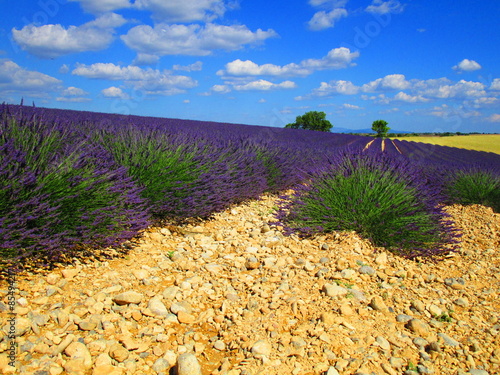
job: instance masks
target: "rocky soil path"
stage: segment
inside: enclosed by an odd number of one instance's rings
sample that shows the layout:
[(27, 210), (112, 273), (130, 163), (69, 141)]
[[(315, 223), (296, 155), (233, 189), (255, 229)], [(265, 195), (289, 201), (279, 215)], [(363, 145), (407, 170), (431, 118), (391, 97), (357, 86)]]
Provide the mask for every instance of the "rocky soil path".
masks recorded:
[(266, 196), (259, 200), (240, 205), (195, 225), (151, 228), (133, 244), (127, 254), (108, 260), (88, 259), (41, 274), (18, 275), (16, 297), (16, 367), (9, 366), (8, 286), (3, 283), (1, 293), (0, 373), (7, 374), (174, 374), (185, 375), (328, 374), (407, 374), (500, 375), (500, 215), (482, 206), (447, 208), (464, 234), (461, 251), (438, 263), (408, 261), (376, 248), (353, 233), (338, 233), (305, 240), (284, 236), (270, 222), (276, 197)]

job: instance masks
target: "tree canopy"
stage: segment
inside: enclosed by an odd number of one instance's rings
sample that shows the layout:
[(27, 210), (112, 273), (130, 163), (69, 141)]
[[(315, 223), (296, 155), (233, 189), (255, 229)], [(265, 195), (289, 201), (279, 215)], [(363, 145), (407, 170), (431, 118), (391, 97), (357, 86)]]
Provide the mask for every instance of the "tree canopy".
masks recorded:
[(319, 131), (330, 132), (330, 130), (333, 126), (330, 121), (326, 120), (326, 113), (322, 112), (314, 111), (310, 111), (301, 116), (297, 116), (295, 123), (286, 124), (285, 128), (302, 129)]
[(372, 123), (372, 130), (376, 132), (377, 132), (377, 137), (385, 137), (390, 129), (387, 125), (389, 124), (386, 121), (382, 120), (377, 120)]

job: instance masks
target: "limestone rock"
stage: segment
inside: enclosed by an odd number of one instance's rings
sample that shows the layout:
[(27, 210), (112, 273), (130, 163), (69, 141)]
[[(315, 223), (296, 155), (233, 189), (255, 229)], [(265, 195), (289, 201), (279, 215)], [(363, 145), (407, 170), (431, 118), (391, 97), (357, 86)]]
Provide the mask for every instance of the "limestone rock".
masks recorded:
[(64, 351), (65, 354), (74, 360), (79, 360), (79, 359), (83, 360), (83, 367), (88, 370), (92, 365), (92, 357), (87, 347), (82, 343), (76, 341), (68, 345)]
[(184, 353), (179, 356), (177, 362), (177, 375), (202, 375), (201, 367), (195, 355), (190, 353)]
[(264, 340), (257, 340), (253, 345), (251, 349), (252, 354), (255, 356), (264, 356), (269, 357), (271, 353), (272, 349), (271, 345), (268, 341)]
[(324, 285), (322, 289), (325, 294), (330, 297), (334, 297), (346, 295), (349, 291), (347, 289), (336, 284), (332, 284), (328, 283)]
[(116, 295), (113, 299), (113, 301), (119, 305), (134, 304), (139, 304), (142, 300), (144, 296), (141, 294), (137, 292), (133, 291), (127, 291)]

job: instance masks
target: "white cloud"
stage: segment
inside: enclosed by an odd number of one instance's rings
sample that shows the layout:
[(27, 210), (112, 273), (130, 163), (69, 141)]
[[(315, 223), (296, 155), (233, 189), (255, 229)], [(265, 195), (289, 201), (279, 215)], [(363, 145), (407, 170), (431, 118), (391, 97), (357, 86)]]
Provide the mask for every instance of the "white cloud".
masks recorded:
[[(280, 83), (275, 83), (265, 80), (261, 79), (259, 80), (255, 80), (248, 82), (226, 82), (226, 84), (220, 85), (213, 85), (209, 92), (204, 93), (201, 95), (207, 96), (213, 94), (225, 94), (230, 92), (234, 90), (237, 91), (265, 91), (282, 90), (293, 89), (297, 87), (295, 83), (291, 81), (284, 81)], [(265, 102), (265, 100), (261, 98), (260, 103)]]
[(406, 80), (405, 76), (401, 74), (392, 74), (375, 80), (363, 85), (361, 89), (364, 92), (373, 92), (377, 91), (381, 89), (386, 89), (390, 90), (392, 89), (399, 90), (403, 90), (409, 88), (412, 84)]
[(379, 94), (378, 96), (374, 96), (369, 99), (371, 99), (375, 101), (376, 103), (381, 104), (389, 104), (392, 100), (384, 94)]
[(481, 69), (482, 68), (480, 64), (473, 60), (465, 59), (456, 65), (452, 67), (453, 70), (457, 70), (459, 72), (469, 72)]
[(343, 17), (347, 17), (348, 13), (346, 9), (342, 8), (337, 8), (327, 12), (325, 11), (320, 11), (314, 14), (312, 18), (308, 23), (309, 29), (315, 31), (323, 30), (325, 29), (334, 27), (336, 22)]
[(292, 63), (282, 66), (271, 64), (267, 64), (259, 65), (249, 60), (243, 61), (238, 59), (226, 64), (225, 69), (216, 73), (219, 75), (242, 76), (257, 76), (261, 75), (274, 76), (306, 76), (311, 74), (315, 71), (322, 70), (330, 70), (346, 68), (356, 64), (352, 61), (359, 57), (359, 52), (351, 52), (348, 48), (343, 47), (330, 50), (326, 56), (320, 59), (308, 59), (304, 60), (299, 63)]
[(332, 7), (334, 8), (341, 7), (345, 6), (348, 1), (349, 0), (309, 0), (309, 4), (314, 7)]
[(335, 23), (343, 17), (347, 17), (348, 13), (344, 7), (348, 0), (310, 0), (309, 3), (313, 7), (322, 9), (320, 11), (316, 12), (308, 23), (309, 29), (315, 31), (323, 30), (325, 29), (334, 27)]
[(453, 120), (459, 118), (463, 118), (480, 117), (484, 115), (481, 112), (473, 110), (466, 106), (462, 105), (452, 105), (444, 104), (431, 108), (419, 108), (403, 112), (409, 116), (422, 115), (440, 117), (447, 120), (449, 119)]
[(396, 0), (382, 1), (384, 0), (373, 0), (372, 4), (365, 9), (369, 13), (381, 14), (394, 13), (400, 13), (404, 10), (404, 6), (400, 2)]
[(226, 26), (209, 23), (203, 26), (195, 24), (186, 25), (159, 23), (153, 27), (146, 25), (137, 26), (129, 30), (127, 34), (121, 37), (127, 46), (140, 54), (157, 56), (172, 55), (184, 55), (203, 56), (210, 55), (215, 50), (235, 51), (240, 49), (244, 46), (257, 44), (277, 35), (272, 29), (265, 31), (259, 29), (253, 32), (243, 25)]
[(80, 97), (58, 97), (57, 96), (56, 101), (61, 102), (74, 102), (79, 103), (92, 101), (91, 100), (90, 98)]
[(396, 107), (395, 107), (381, 111), (378, 112), (381, 114), (386, 114), (398, 112), (400, 111), (400, 109)]
[(379, 104), (389, 104), (392, 102), (397, 101), (411, 103), (427, 102), (430, 100), (419, 95), (411, 95), (404, 92), (400, 91), (393, 98), (389, 97), (384, 94), (381, 94), (372, 96), (362, 95), (362, 99), (367, 100), (372, 100)]
[[(466, 100), (469, 107), (479, 108), (496, 105), (500, 102), (496, 97), (496, 93), (488, 90), (500, 90), (500, 79), (495, 79), (489, 87), (480, 82), (462, 80), (454, 82), (447, 78), (430, 79), (426, 80), (413, 79), (409, 80), (402, 74), (391, 74), (364, 84), (359, 86), (350, 81), (338, 80), (333, 80), (329, 82), (321, 82), (320, 86), (314, 89), (308, 94), (297, 97), (296, 100), (299, 100), (336, 95), (352, 95), (361, 94), (362, 100), (371, 100), (379, 104), (388, 104), (395, 101), (411, 103), (422, 103), (438, 99), (443, 99)], [(394, 96), (386, 96), (389, 91), (396, 91)], [(378, 95), (365, 95), (365, 93), (375, 93)]]
[(181, 22), (204, 21), (211, 21), (223, 15), (229, 9), (234, 5), (231, 3), (227, 4), (222, 0), (141, 0), (135, 0), (135, 8), (151, 11), (155, 20), (159, 22)]
[(291, 81), (284, 81), (278, 84), (270, 82), (266, 80), (261, 79), (254, 81), (241, 85), (237, 85), (239, 84), (233, 86), (234, 90), (241, 91), (255, 90), (260, 91), (265, 91), (281, 89), (292, 89), (297, 87), (295, 83)]
[(188, 71), (188, 72), (193, 71), (201, 71), (203, 66), (203, 63), (200, 61), (198, 61), (194, 63), (186, 66), (179, 65), (175, 65), (173, 66), (173, 70)]
[(491, 106), (496, 105), (499, 103), (499, 99), (495, 97), (482, 97), (473, 100), (472, 105), (476, 108), (480, 108), (487, 107)]
[(419, 95), (422, 95), (428, 97), (444, 99), (451, 98), (469, 98), (474, 97), (474, 98), (486, 96), (485, 86), (484, 83), (461, 80), (454, 84), (449, 80), (445, 78), (440, 79), (426, 80), (416, 82), (413, 87)]
[(94, 14), (98, 14), (131, 7), (132, 5), (129, 0), (67, 0), (73, 2), (78, 2), (81, 6), (86, 12)]
[(233, 8), (238, 4), (235, 2), (226, 2), (222, 0), (134, 0), (68, 0), (71, 2), (78, 2), (85, 11), (94, 14), (100, 14), (121, 9), (131, 8), (151, 12), (154, 20), (158, 22), (182, 22), (205, 21), (210, 21), (216, 18), (223, 16), (226, 11)]
[(231, 90), (229, 86), (227, 85), (214, 85), (211, 89), (212, 92), (222, 94), (226, 93), (231, 92)]
[(82, 89), (75, 87), (72, 86), (67, 88), (61, 93), (62, 96), (71, 97), (80, 96), (84, 96), (89, 95), (89, 93)]
[(476, 117), (480, 117), (481, 113), (478, 111), (474, 111), (467, 108), (462, 105), (456, 106), (452, 106), (445, 104), (440, 105), (442, 106), (435, 106), (426, 114), (430, 115), (443, 118), (450, 118), (458, 116), (464, 118)]
[(158, 63), (160, 58), (160, 56), (144, 53), (138, 53), (136, 57), (133, 62), (133, 65), (139, 66), (143, 66), (154, 65)]
[(35, 71), (28, 70), (21, 67), (11, 60), (5, 59), (0, 59), (0, 92), (5, 93), (12, 93), (17, 92), (31, 94), (35, 96), (45, 96), (47, 92), (59, 90), (63, 81), (60, 80), (45, 74)]
[(59, 69), (59, 73), (63, 74), (67, 74), (70, 70), (69, 66), (65, 64), (63, 64)]
[(393, 100), (397, 101), (401, 101), (410, 103), (425, 102), (429, 101), (430, 100), (425, 98), (420, 95), (410, 95), (401, 91), (394, 96)]
[(50, 24), (41, 26), (27, 25), (20, 30), (13, 28), (12, 31), (13, 40), (24, 50), (32, 54), (42, 58), (54, 58), (73, 53), (102, 50), (108, 47), (114, 39), (114, 29), (122, 25), (126, 22), (124, 18), (118, 14), (111, 13), (102, 16), (94, 20), (80, 26), (70, 26), (66, 28), (59, 24)]
[(72, 74), (89, 78), (94, 79), (114, 80), (115, 81), (119, 80), (123, 81), (137, 90), (143, 90), (146, 94), (157, 95), (171, 95), (185, 92), (186, 89), (196, 87), (198, 82), (189, 77), (181, 75), (175, 75), (166, 70), (161, 71), (149, 68), (145, 69), (135, 66), (121, 66), (110, 63), (98, 63), (90, 65), (78, 64), (72, 72)]
[(297, 100), (301, 100), (308, 99), (316, 97), (324, 97), (328, 96), (341, 94), (342, 95), (354, 95), (359, 92), (359, 88), (350, 81), (338, 80), (333, 80), (329, 82), (321, 82), (320, 87), (314, 90), (309, 94), (304, 96), (300, 96), (295, 98)]
[(500, 122), (500, 114), (493, 114), (487, 118), (488, 121), (493, 122)]
[(355, 105), (350, 104), (348, 103), (344, 103), (342, 106), (342, 108), (347, 109), (355, 110), (359, 110), (363, 108), (362, 107)]
[(490, 87), (491, 90), (500, 90), (500, 78), (495, 78), (491, 84)]
[(61, 96), (56, 98), (56, 101), (61, 102), (85, 102), (92, 101), (90, 100), (92, 99), (85, 97), (89, 95), (89, 93), (82, 89), (75, 87), (71, 86), (61, 91)]
[(123, 89), (113, 86), (110, 87), (102, 90), (101, 93), (102, 93), (104, 97), (111, 98), (129, 99), (129, 95), (126, 93), (121, 90)]

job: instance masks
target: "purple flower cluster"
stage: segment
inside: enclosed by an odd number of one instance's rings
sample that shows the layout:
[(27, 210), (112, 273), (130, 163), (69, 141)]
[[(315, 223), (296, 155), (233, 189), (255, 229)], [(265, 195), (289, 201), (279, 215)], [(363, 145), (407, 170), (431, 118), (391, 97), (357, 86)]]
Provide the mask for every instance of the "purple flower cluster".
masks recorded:
[(332, 156), (328, 163), (320, 166), (310, 175), (307, 183), (299, 185), (290, 196), (284, 196), (277, 218), (287, 233), (295, 233), (305, 237), (321, 232), (353, 230), (370, 239), (375, 245), (384, 247), (408, 258), (425, 257), (435, 257), (455, 249), (459, 236), (450, 219), (440, 203), (443, 198), (441, 187), (429, 180), (425, 169), (407, 159), (385, 153), (369, 148), (365, 150), (358, 148), (345, 150)]
[(339, 157), (370, 152), (375, 163), (386, 163), (376, 158), (388, 156), (392, 158), (388, 168), (404, 162), (419, 170), (409, 185), (433, 197), (427, 209), (436, 211), (440, 201), (445, 202), (445, 182), (450, 170), (465, 168), (487, 169), (500, 175), (500, 155), (401, 141), (393, 141), (361, 136), (267, 127), (175, 119), (121, 115), (9, 105), (0, 105), (0, 258), (46, 256), (55, 260), (62, 253), (89, 247), (114, 245), (132, 237), (146, 227), (154, 217), (180, 219), (192, 217), (206, 217), (235, 203), (256, 198), (264, 192), (279, 192), (292, 188), (317, 177), (319, 172), (339, 165)]

